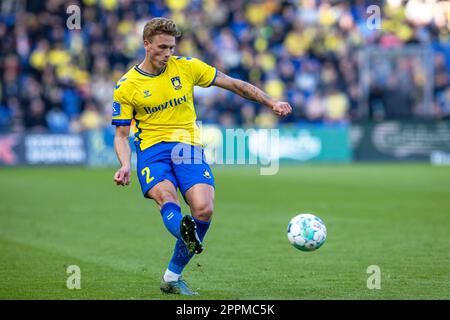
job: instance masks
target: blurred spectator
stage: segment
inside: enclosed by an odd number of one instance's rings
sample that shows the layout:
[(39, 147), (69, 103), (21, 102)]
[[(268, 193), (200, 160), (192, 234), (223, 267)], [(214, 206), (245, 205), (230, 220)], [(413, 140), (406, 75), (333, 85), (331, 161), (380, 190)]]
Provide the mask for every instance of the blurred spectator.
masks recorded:
[(234, 117), (232, 113), (228, 111), (227, 111), (220, 114), (219, 119), (219, 124), (224, 127), (228, 128), (236, 126), (235, 118)]
[(261, 110), (261, 111), (256, 117), (255, 122), (258, 127), (265, 128), (272, 128), (276, 126), (277, 122), (277, 118), (272, 111), (267, 108), (265, 108)]
[(342, 92), (338, 91), (336, 87), (331, 87), (325, 96), (324, 102), (325, 110), (325, 119), (327, 123), (342, 124), (347, 122), (348, 118), (348, 114), (349, 104), (347, 96)]
[(447, 63), (445, 60), (445, 56), (441, 53), (437, 52), (435, 56), (434, 63), (434, 91), (435, 95), (438, 95), (442, 93), (448, 88), (450, 83)]
[(51, 133), (66, 133), (69, 131), (70, 125), (70, 121), (68, 115), (59, 107), (61, 106), (54, 106), (47, 114), (46, 116), (46, 120)]
[(437, 100), (435, 110), (435, 114), (436, 118), (446, 120), (450, 120), (450, 87), (445, 90), (445, 91), (440, 93)]
[(241, 108), (241, 115), (242, 123), (241, 125), (246, 127), (250, 127), (254, 126), (255, 122), (256, 109), (255, 108), (254, 104), (250, 103), (251, 102), (246, 102)]
[(80, 116), (80, 123), (82, 130), (92, 130), (101, 128), (104, 124), (104, 119), (98, 109), (96, 105), (93, 101), (87, 101), (83, 111)]
[(323, 95), (318, 92), (317, 92), (311, 96), (306, 103), (305, 114), (308, 120), (312, 122), (319, 123), (323, 121), (325, 114), (326, 109), (324, 100)]
[(386, 89), (384, 90), (382, 99), (384, 104), (384, 108), (385, 118), (390, 119), (407, 119), (412, 117), (412, 113), (411, 110), (413, 106), (411, 91), (408, 87), (402, 86), (401, 82), (399, 78), (399, 74), (392, 73), (389, 77)]

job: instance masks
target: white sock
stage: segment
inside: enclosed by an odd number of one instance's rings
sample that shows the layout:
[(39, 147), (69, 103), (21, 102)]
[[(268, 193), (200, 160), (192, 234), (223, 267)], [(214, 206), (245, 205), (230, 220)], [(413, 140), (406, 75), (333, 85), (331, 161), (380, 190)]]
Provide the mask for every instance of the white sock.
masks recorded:
[(181, 276), (182, 275), (173, 272), (168, 269), (167, 268), (163, 277), (164, 281), (169, 282), (171, 282), (178, 281)]

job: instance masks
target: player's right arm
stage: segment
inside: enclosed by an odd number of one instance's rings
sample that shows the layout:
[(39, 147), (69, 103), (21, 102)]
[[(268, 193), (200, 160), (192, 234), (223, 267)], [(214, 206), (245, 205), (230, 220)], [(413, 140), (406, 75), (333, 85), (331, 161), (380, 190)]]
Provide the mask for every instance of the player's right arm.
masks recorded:
[(271, 109), (272, 109), (275, 114), (279, 116), (285, 116), (292, 112), (292, 108), (288, 102), (278, 101), (271, 97), (262, 90), (247, 82), (242, 80), (233, 78), (217, 70), (217, 76), (213, 81), (213, 85), (226, 89), (235, 93), (245, 98), (259, 103), (265, 105)]
[(129, 97), (133, 97), (133, 91), (132, 86), (129, 86), (124, 82), (128, 79), (124, 77), (119, 80), (115, 88), (114, 95), (112, 125), (116, 126), (114, 141), (114, 147), (116, 154), (121, 166), (116, 172), (114, 176), (115, 184), (124, 186), (130, 184), (131, 160), (131, 151), (129, 141), (129, 137), (131, 121), (133, 117), (133, 106)]
[(208, 87), (212, 85), (226, 89), (235, 93), (245, 98), (267, 106), (277, 115), (282, 116), (286, 116), (292, 112), (292, 108), (288, 102), (278, 101), (271, 97), (260, 89), (245, 81), (228, 76), (198, 59), (189, 58), (185, 61), (189, 61), (193, 75), (193, 84), (203, 87)]
[(121, 166), (116, 172), (114, 176), (114, 180), (116, 184), (124, 186), (130, 184), (131, 160), (131, 151), (129, 143), (129, 138), (130, 126), (116, 126), (116, 130), (114, 140), (114, 148), (119, 161)]

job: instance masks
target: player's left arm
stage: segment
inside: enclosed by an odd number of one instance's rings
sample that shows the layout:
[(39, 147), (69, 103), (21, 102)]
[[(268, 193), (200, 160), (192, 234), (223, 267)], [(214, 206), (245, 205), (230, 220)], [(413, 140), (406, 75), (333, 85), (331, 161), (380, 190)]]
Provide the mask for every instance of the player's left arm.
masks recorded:
[(281, 116), (285, 116), (292, 112), (292, 108), (288, 102), (278, 101), (271, 97), (262, 90), (247, 82), (237, 79), (228, 76), (221, 72), (217, 70), (217, 75), (213, 85), (229, 90), (245, 98), (259, 103), (265, 105), (273, 110), (275, 114)]

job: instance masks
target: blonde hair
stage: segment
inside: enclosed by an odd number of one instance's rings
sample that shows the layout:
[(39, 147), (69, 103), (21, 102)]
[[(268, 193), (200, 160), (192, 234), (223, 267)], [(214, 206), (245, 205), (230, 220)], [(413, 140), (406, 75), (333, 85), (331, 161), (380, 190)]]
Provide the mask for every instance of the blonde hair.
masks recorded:
[(169, 19), (161, 17), (157, 17), (159, 18), (154, 18), (147, 22), (144, 27), (143, 34), (143, 40), (151, 41), (154, 35), (163, 34), (167, 34), (172, 36), (177, 37), (181, 36), (181, 32), (173, 21)]

